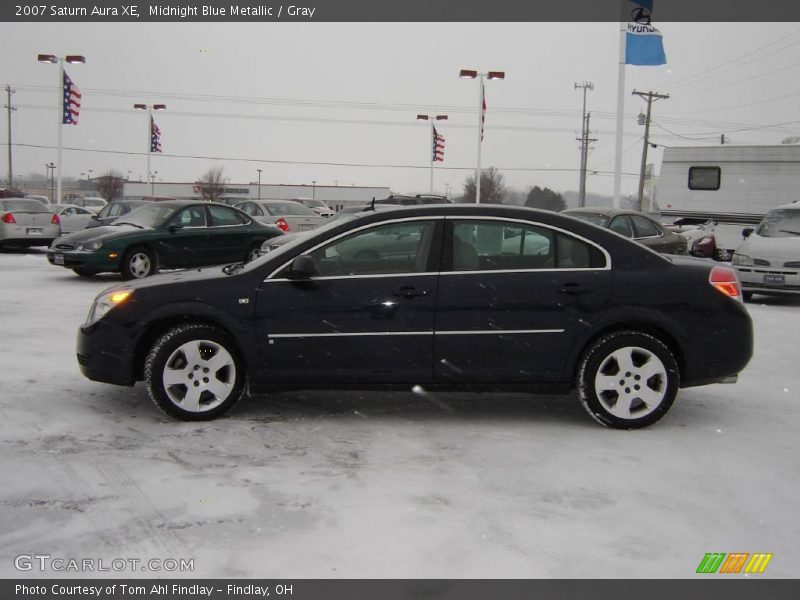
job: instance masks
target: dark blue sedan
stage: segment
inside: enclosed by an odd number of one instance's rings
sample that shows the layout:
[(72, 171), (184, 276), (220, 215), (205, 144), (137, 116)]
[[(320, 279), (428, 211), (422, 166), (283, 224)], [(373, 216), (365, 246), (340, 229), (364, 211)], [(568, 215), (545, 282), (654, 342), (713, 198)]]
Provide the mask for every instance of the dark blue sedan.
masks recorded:
[(601, 228), (558, 214), (517, 207), (462, 205), (424, 206), (354, 213), (300, 237), (247, 264), (205, 269), (117, 285), (99, 295), (78, 335), (78, 360), (87, 378), (127, 386), (143, 379), (155, 404), (170, 416), (187, 420), (212, 419), (228, 411), (248, 389), (259, 392), (295, 388), (396, 388), (516, 390), (575, 389), (590, 415), (604, 425), (632, 429), (654, 423), (668, 411), (680, 388), (734, 380), (752, 357), (752, 328), (733, 269), (696, 259), (661, 255)]

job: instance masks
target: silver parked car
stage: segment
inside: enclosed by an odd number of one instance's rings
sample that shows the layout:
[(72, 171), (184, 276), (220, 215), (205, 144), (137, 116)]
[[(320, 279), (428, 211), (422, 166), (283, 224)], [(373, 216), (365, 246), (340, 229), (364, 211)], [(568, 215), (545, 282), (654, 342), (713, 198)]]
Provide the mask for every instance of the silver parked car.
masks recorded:
[(294, 233), (312, 230), (327, 222), (327, 219), (318, 215), (311, 209), (301, 203), (289, 200), (257, 200), (242, 202), (235, 206), (256, 220), (266, 224), (274, 225), (286, 233)]
[(749, 300), (754, 293), (772, 295), (800, 294), (800, 201), (790, 204), (777, 207), (769, 211), (756, 229), (748, 228), (742, 230), (746, 240), (735, 250), (731, 264), (737, 271), (742, 287), (744, 300)]
[(59, 217), (51, 212), (46, 204), (38, 200), (26, 198), (5, 198), (0, 200), (0, 247), (7, 246), (49, 246), (60, 234)]
[(61, 234), (72, 233), (86, 228), (89, 224), (94, 222), (93, 219), (95, 213), (87, 208), (69, 204), (55, 204), (49, 206), (50, 210), (59, 217), (61, 229)]
[(105, 199), (98, 197), (88, 197), (70, 199), (70, 203), (79, 206), (86, 208), (95, 213), (99, 213), (108, 203)]

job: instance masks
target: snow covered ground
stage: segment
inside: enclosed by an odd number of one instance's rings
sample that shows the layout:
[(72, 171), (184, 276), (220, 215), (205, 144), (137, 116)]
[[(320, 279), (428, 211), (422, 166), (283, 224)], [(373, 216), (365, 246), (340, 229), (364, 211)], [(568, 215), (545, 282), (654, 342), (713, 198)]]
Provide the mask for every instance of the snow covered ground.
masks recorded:
[[(604, 429), (586, 416), (574, 397), (513, 394), (285, 393), (244, 400), (227, 419), (193, 425), (166, 419), (150, 402), (142, 385), (126, 388), (90, 382), (79, 375), (73, 340), (95, 294), (117, 278), (87, 280), (48, 264), (40, 251), (0, 253), (0, 478), (0, 576), (93, 576), (88, 573), (16, 571), (13, 559), (22, 554), (44, 554), (63, 559), (194, 559), (194, 577), (383, 578), (691, 577), (706, 552), (769, 552), (775, 555), (762, 577), (795, 577), (799, 560), (800, 436), (800, 300), (759, 299), (748, 306), (755, 322), (756, 354), (737, 385), (717, 385), (683, 390), (667, 418), (649, 429), (627, 432)], [(182, 573), (144, 572), (139, 569), (119, 576), (178, 576)]]

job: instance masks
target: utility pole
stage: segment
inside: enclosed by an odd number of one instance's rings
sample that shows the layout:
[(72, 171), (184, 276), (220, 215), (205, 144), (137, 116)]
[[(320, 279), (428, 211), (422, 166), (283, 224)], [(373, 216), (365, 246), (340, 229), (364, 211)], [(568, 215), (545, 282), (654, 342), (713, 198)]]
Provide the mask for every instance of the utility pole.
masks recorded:
[(639, 180), (638, 193), (637, 210), (641, 211), (643, 204), (644, 183), (645, 177), (647, 155), (649, 143), (649, 130), (651, 119), (651, 110), (653, 102), (660, 99), (668, 99), (670, 95), (657, 93), (651, 91), (646, 93), (634, 90), (631, 94), (639, 96), (647, 101), (647, 110), (645, 120), (645, 130)]
[(13, 111), (18, 110), (11, 103), (11, 96), (16, 92), (8, 84), (5, 89), (7, 96), (7, 104), (3, 106), (7, 109), (8, 137), (8, 175), (9, 187), (13, 187), (13, 177), (12, 154), (12, 130), (11, 115)]
[(590, 143), (597, 141), (597, 138), (589, 138), (590, 130), (589, 125), (591, 113), (586, 113), (584, 119), (583, 135), (580, 139), (581, 143), (581, 169), (580, 182), (579, 207), (585, 207), (587, 167), (588, 161), (588, 148)]
[(580, 141), (580, 180), (579, 203), (579, 207), (585, 206), (585, 196), (586, 192), (585, 188), (586, 172), (587, 148), (588, 144), (587, 140), (588, 136), (588, 121), (586, 111), (586, 94), (587, 90), (593, 90), (593, 83), (589, 82), (580, 83), (574, 83), (574, 89), (583, 88), (582, 127)]

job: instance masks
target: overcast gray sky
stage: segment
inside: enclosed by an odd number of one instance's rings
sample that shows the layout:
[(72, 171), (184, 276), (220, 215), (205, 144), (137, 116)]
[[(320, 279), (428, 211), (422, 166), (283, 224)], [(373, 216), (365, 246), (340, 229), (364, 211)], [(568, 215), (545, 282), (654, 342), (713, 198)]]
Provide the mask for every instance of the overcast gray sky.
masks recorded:
[[(166, 103), (168, 110), (155, 116), (162, 133), (163, 154), (154, 154), (151, 167), (164, 181), (193, 181), (211, 166), (223, 166), (232, 183), (253, 182), (262, 168), (262, 183), (388, 186), (399, 192), (429, 191), (430, 129), (415, 120), (417, 113), (447, 113), (450, 119), (439, 128), (446, 138), (445, 162), (436, 168), (435, 190), (443, 194), (448, 184), (456, 196), (476, 164), (478, 83), (458, 78), (459, 69), (505, 70), (506, 80), (486, 82), (488, 108), (482, 165), (500, 168), (510, 186), (521, 190), (537, 184), (561, 191), (578, 189), (581, 95), (574, 82), (593, 82), (587, 101), (594, 142), (589, 158), (588, 192), (612, 194), (619, 23), (359, 23), (211, 23), (1, 23), (0, 34), (6, 52), (0, 82), (16, 89), (12, 121), (15, 180), (32, 172), (45, 173), (44, 163), (56, 160), (60, 92), (56, 66), (36, 63), (37, 53), (86, 55), (86, 65), (67, 65), (67, 72), (84, 93), (79, 126), (64, 126), (64, 176), (115, 169), (136, 179), (146, 176), (147, 116), (132, 108), (133, 102)], [(623, 193), (635, 193), (643, 132), (635, 117), (646, 104), (630, 93), (634, 89), (672, 94), (670, 99), (654, 103), (652, 142), (665, 145), (717, 144), (722, 132), (735, 144), (775, 144), (800, 133), (800, 23), (740, 23), (704, 24), (656, 22), (664, 37), (667, 65), (626, 68), (626, 107)], [(6, 142), (6, 115), (2, 115), (0, 133)], [(7, 175), (6, 153), (2, 153), (0, 173)], [(650, 153), (659, 164), (661, 150)]]

